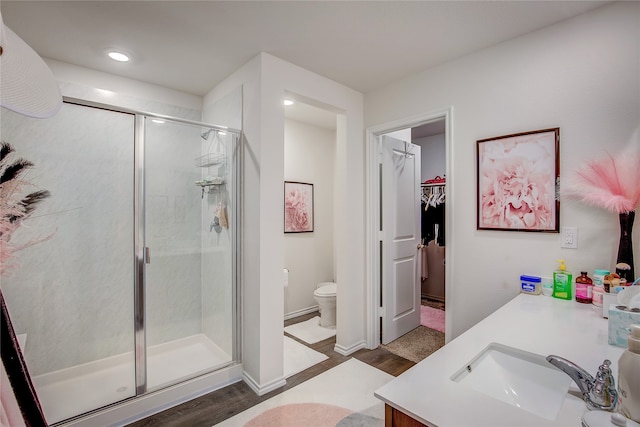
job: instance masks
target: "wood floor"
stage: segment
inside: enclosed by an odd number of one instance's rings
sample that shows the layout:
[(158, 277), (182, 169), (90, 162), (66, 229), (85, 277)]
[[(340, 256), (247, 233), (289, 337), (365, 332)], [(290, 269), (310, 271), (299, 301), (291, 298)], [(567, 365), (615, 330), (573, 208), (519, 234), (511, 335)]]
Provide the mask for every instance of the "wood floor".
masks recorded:
[[(327, 355), (328, 359), (308, 369), (288, 378), (285, 386), (259, 397), (242, 381), (177, 406), (129, 425), (133, 427), (153, 426), (182, 427), (209, 427), (221, 422), (257, 404), (289, 389), (346, 361), (352, 357), (394, 376), (397, 376), (416, 364), (379, 347), (373, 350), (362, 349), (349, 356), (344, 356), (334, 351), (335, 336), (312, 345), (299, 341), (317, 351)], [(315, 312), (286, 321), (284, 326), (307, 320), (319, 314)], [(291, 338), (298, 339), (287, 334)]]

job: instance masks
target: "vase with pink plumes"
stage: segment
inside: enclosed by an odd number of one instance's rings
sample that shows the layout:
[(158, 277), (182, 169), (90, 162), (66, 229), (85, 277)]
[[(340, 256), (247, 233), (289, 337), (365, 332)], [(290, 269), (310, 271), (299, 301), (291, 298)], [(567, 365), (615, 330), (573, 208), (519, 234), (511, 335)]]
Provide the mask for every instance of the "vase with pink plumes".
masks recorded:
[(620, 237), (616, 262), (616, 272), (622, 277), (626, 278), (628, 282), (633, 282), (635, 278), (632, 239), (632, 230), (635, 217), (635, 212), (640, 206), (640, 151), (635, 144), (615, 155), (607, 154), (596, 160), (583, 163), (569, 178), (566, 187), (561, 190), (561, 194), (593, 206), (599, 207), (618, 214), (620, 227)]
[(620, 238), (616, 263), (618, 264), (623, 263), (628, 265), (631, 269), (624, 268), (618, 271), (620, 272), (621, 278), (626, 278), (629, 283), (633, 282), (635, 278), (634, 269), (633, 249), (632, 240), (632, 230), (635, 217), (635, 211), (619, 213), (620, 231)]

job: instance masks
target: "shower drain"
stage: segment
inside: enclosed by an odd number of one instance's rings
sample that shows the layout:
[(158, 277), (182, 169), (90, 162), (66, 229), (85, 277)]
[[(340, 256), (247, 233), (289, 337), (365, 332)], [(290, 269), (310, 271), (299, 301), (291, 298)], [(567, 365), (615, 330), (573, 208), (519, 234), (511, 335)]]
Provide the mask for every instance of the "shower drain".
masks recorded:
[(118, 388), (117, 387), (116, 392), (123, 392), (127, 390), (127, 387), (126, 386), (122, 386)]

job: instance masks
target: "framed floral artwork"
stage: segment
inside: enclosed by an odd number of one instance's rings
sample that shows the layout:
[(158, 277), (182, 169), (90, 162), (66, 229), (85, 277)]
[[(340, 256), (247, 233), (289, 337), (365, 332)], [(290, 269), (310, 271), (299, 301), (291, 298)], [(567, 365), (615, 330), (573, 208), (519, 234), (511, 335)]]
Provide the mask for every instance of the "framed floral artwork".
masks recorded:
[(313, 184), (287, 181), (284, 184), (284, 203), (285, 207), (284, 218), (284, 233), (295, 233), (314, 232)]
[(559, 127), (477, 140), (477, 229), (515, 231), (559, 232), (559, 201), (556, 196), (559, 177)]

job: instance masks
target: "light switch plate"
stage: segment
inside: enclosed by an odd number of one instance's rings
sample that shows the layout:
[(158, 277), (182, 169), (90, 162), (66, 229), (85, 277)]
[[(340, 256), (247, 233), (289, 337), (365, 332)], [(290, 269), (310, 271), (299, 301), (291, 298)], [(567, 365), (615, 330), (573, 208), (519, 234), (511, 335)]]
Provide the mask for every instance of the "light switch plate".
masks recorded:
[(561, 227), (561, 248), (570, 248), (577, 249), (578, 245), (578, 227)]

